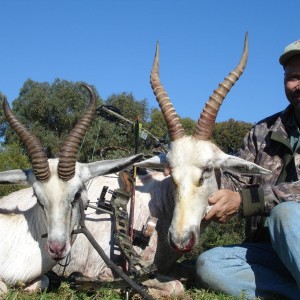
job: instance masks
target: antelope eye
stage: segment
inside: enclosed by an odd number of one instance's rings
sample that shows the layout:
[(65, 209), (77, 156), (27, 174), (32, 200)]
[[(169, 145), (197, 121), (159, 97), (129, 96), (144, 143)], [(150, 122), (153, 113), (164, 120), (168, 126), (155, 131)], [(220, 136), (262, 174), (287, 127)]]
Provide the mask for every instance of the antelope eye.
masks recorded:
[(204, 172), (207, 173), (211, 173), (213, 169), (212, 167), (209, 167), (205, 169)]
[(74, 198), (74, 200), (78, 200), (81, 196), (81, 192), (78, 191), (75, 195)]
[(73, 201), (72, 200), (71, 204), (73, 208), (76, 203), (77, 203), (81, 196), (81, 192), (79, 190), (75, 195)]
[(208, 168), (204, 169), (203, 173), (203, 177), (205, 178), (209, 178), (211, 176), (213, 169), (212, 167), (206, 167)]
[(202, 177), (201, 177), (198, 182), (197, 186), (200, 187), (203, 183), (204, 181)]

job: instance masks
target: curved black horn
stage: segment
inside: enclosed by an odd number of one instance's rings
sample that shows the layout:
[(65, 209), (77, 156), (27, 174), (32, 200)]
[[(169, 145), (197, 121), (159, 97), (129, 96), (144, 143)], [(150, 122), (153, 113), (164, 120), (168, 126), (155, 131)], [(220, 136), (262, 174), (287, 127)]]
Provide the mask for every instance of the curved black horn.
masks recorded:
[(83, 84), (82, 86), (88, 90), (90, 96), (90, 100), (89, 105), (86, 111), (81, 119), (77, 123), (71, 131), (67, 137), (60, 151), (59, 155), (58, 172), (59, 178), (65, 181), (67, 181), (72, 178), (75, 174), (76, 155), (81, 142), (85, 135), (89, 127), (93, 120), (95, 114), (96, 108), (96, 97), (91, 87), (87, 85)]
[(4, 113), (10, 125), (17, 134), (21, 140), (25, 145), (25, 146), (28, 151), (35, 176), (38, 181), (44, 182), (48, 180), (50, 176), (50, 171), (47, 156), (41, 143), (39, 139), (26, 128), (17, 118), (12, 112), (10, 108), (6, 98), (4, 98), (3, 103), (3, 107)]

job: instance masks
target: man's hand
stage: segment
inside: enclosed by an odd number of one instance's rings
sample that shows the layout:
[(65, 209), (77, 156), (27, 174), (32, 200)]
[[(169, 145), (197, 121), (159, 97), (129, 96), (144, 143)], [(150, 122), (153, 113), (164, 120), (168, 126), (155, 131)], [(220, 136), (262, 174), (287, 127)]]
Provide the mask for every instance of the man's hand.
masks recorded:
[(203, 220), (208, 221), (214, 221), (220, 223), (225, 223), (233, 216), (237, 213), (240, 207), (241, 203), (241, 197), (239, 193), (226, 189), (222, 189), (212, 194), (208, 199), (209, 205), (212, 205), (212, 207), (206, 215)]

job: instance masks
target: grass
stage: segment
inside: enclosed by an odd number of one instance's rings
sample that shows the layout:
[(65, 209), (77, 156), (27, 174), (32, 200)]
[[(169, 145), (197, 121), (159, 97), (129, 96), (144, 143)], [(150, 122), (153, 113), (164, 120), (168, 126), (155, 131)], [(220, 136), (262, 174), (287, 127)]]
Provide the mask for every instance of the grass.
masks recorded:
[[(119, 292), (115, 290), (106, 288), (93, 292), (86, 293), (78, 291), (74, 291), (67, 283), (63, 283), (55, 292), (50, 292), (34, 293), (29, 294), (17, 289), (11, 289), (4, 299), (9, 300), (67, 300), (95, 300), (99, 299), (104, 300), (124, 300), (126, 295), (123, 295)], [(218, 293), (210, 292), (203, 290), (192, 289), (185, 292), (183, 299), (186, 300), (231, 300), (238, 299), (242, 300), (247, 299), (242, 296), (238, 298), (228, 296)], [(133, 295), (131, 299), (134, 300), (141, 300), (141, 297), (138, 295)]]
[[(0, 295), (0, 299), (11, 300), (90, 300), (95, 300), (99, 299), (104, 300), (123, 300), (127, 297), (118, 290), (107, 286), (95, 291), (74, 290), (67, 282), (62, 281), (53, 285), (48, 291), (37, 293), (27, 293), (19, 289), (10, 289), (8, 294), (2, 299)], [(240, 243), (244, 238), (244, 221), (237, 218), (233, 218), (226, 224), (212, 224), (206, 229), (201, 238), (201, 241), (194, 251), (182, 257), (181, 261), (193, 263), (200, 253), (206, 250), (220, 245)], [(220, 293), (216, 293), (202, 289), (200, 290), (191, 286), (186, 289), (183, 299), (187, 300), (243, 300), (247, 298), (242, 295), (238, 298), (224, 295)], [(140, 300), (142, 299), (140, 295), (131, 295), (131, 300)], [(283, 300), (282, 297), (273, 296), (272, 300)]]

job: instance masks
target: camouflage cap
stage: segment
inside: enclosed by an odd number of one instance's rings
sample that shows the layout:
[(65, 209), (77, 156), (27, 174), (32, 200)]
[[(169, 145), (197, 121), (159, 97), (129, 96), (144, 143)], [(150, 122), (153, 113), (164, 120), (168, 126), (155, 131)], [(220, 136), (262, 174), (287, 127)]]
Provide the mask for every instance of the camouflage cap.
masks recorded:
[(285, 47), (283, 54), (280, 56), (279, 60), (280, 64), (284, 66), (286, 64), (287, 60), (296, 55), (300, 55), (300, 40), (298, 40), (294, 42)]

